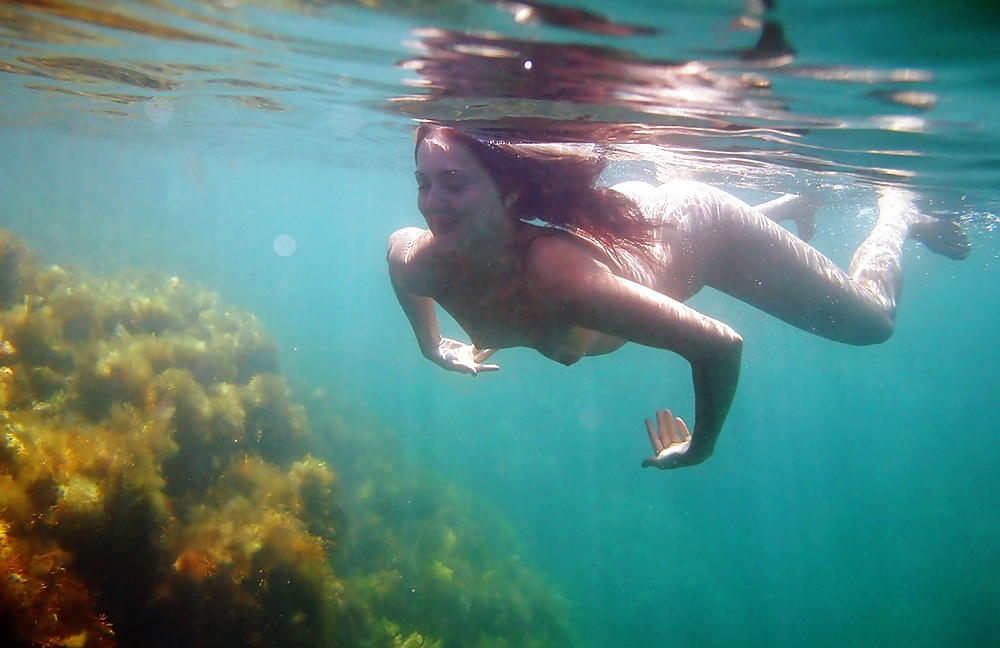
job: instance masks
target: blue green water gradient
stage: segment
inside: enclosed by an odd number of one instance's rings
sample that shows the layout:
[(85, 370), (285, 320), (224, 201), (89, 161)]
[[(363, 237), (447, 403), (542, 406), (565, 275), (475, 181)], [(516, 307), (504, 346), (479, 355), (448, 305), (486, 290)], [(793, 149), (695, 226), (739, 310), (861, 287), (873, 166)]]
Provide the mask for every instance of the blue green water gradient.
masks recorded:
[[(524, 349), (497, 353), (500, 372), (474, 378), (444, 372), (422, 358), (389, 284), (384, 261), (386, 237), (398, 227), (420, 224), (412, 177), (412, 146), (405, 120), (393, 118), (374, 141), (357, 132), (354, 144), (325, 159), (241, 143), (238, 151), (165, 138), (154, 123), (134, 124), (126, 139), (47, 123), (0, 125), (0, 225), (24, 235), (46, 261), (108, 271), (125, 266), (151, 268), (203, 284), (258, 315), (279, 343), (285, 372), (311, 385), (337, 391), (386, 426), (386, 452), (400, 453), (452, 483), (480, 494), (509, 518), (538, 569), (567, 595), (586, 646), (986, 646), (1000, 643), (1000, 427), (996, 422), (1000, 263), (990, 205), (1000, 204), (996, 150), (949, 149), (943, 136), (935, 160), (959, 159), (931, 182), (961, 195), (964, 178), (979, 200), (968, 223), (975, 251), (965, 263), (950, 262), (910, 243), (904, 260), (905, 284), (895, 337), (882, 346), (855, 349), (813, 337), (710, 290), (696, 296), (691, 305), (733, 326), (746, 340), (740, 389), (714, 456), (699, 467), (669, 472), (639, 469), (649, 449), (642, 420), (664, 406), (691, 420), (690, 370), (678, 356), (634, 345), (566, 369)], [(1000, 120), (997, 58), (980, 59), (959, 28), (920, 39), (911, 34), (913, 65), (934, 66), (945, 119), (979, 124), (984, 138), (995, 138)], [(863, 65), (901, 64), (900, 32), (890, 30), (900, 8), (887, 3), (808, 9), (830, 20), (795, 24), (796, 7), (787, 3), (803, 64), (821, 60)], [(843, 265), (870, 225), (875, 196), (869, 187), (829, 183), (813, 244)], [(885, 41), (829, 41), (863, 16), (889, 30)], [(292, 256), (278, 256), (271, 245), (278, 235), (291, 235), (298, 244)], [(1000, 32), (984, 20), (975, 34), (1000, 40)], [(962, 70), (993, 70), (992, 86)], [(10, 86), (1, 86), (0, 105), (17, 101)], [(629, 4), (618, 13), (634, 21), (642, 12)], [(836, 106), (819, 104), (814, 111), (838, 116)], [(331, 134), (328, 124), (316, 125), (315, 140)], [(378, 31), (381, 18), (375, 14), (364, 28)]]

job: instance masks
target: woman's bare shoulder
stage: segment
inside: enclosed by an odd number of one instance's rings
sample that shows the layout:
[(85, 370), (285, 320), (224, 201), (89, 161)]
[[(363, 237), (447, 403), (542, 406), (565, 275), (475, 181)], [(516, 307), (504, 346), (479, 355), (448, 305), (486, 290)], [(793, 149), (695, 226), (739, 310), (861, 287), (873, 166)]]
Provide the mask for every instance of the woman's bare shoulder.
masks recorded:
[(432, 264), (431, 261), (434, 255), (433, 236), (430, 231), (415, 227), (408, 227), (395, 231), (389, 238), (387, 256), (392, 278), (412, 289), (416, 289), (426, 282)]
[(426, 253), (427, 249), (433, 241), (433, 237), (429, 231), (416, 227), (407, 227), (395, 231), (389, 238), (388, 244), (387, 257), (390, 262), (406, 264), (411, 262), (422, 253)]

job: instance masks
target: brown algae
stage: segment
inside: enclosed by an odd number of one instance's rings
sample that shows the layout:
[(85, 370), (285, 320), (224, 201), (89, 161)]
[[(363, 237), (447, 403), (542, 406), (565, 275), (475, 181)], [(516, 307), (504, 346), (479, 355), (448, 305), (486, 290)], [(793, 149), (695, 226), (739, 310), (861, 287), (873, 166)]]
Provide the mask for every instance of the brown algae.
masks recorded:
[[(314, 405), (326, 427), (316, 436), (278, 369), (277, 349), (256, 317), (225, 305), (217, 295), (177, 279), (133, 272), (106, 281), (77, 270), (42, 266), (19, 238), (0, 229), (0, 645), (19, 646), (304, 646), (557, 646), (574, 644), (561, 599), (533, 573), (501, 548), (513, 535), (484, 523), (462, 495), (403, 465), (388, 466), (377, 453), (385, 431), (348, 428), (327, 405)], [(394, 517), (395, 501), (422, 502), (419, 512)], [(331, 464), (352, 472), (351, 487), (343, 487)]]

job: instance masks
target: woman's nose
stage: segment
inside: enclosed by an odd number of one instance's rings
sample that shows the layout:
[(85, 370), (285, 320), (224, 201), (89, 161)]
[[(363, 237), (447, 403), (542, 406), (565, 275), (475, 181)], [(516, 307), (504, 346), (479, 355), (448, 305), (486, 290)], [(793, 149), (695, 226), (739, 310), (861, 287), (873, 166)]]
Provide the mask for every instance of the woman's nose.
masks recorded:
[(422, 201), (423, 205), (422, 210), (436, 211), (445, 208), (447, 205), (447, 201), (442, 191), (438, 188), (432, 185), (423, 194)]

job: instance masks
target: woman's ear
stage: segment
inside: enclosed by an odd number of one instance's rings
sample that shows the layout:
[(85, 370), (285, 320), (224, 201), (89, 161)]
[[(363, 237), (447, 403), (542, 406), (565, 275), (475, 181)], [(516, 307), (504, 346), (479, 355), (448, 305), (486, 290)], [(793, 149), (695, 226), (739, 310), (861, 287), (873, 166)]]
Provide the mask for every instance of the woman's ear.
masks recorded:
[(520, 189), (517, 189), (508, 194), (504, 199), (504, 204), (508, 209), (515, 203), (520, 196), (521, 192)]

